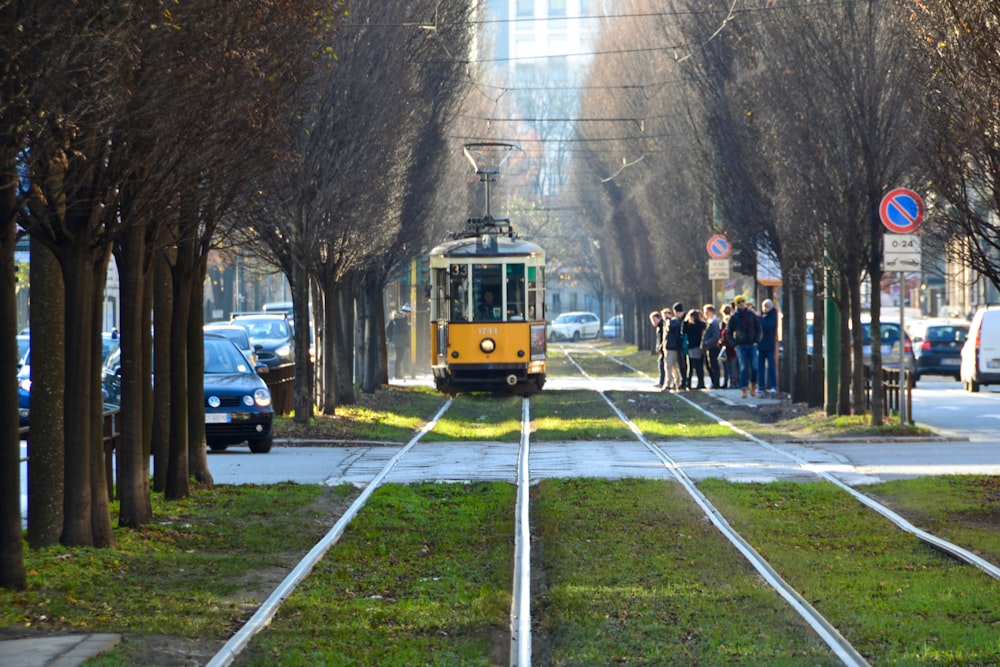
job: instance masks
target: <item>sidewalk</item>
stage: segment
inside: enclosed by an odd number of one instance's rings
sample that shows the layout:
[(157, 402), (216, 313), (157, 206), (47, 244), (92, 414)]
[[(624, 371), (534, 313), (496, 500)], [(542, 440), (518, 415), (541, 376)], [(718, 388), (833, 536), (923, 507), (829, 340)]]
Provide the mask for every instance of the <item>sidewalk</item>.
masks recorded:
[(87, 660), (115, 646), (121, 638), (118, 634), (74, 634), (70, 635), (56, 635), (0, 641), (0, 665), (15, 667), (79, 667)]

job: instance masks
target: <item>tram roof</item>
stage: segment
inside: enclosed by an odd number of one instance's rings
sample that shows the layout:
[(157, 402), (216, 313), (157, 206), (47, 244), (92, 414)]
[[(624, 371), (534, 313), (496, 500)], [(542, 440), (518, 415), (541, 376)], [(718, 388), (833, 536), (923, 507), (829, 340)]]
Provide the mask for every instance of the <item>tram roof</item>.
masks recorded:
[(534, 243), (517, 239), (512, 240), (504, 237), (498, 237), (496, 251), (484, 252), (477, 248), (477, 238), (464, 238), (445, 242), (433, 248), (430, 252), (430, 256), (461, 257), (526, 256), (544, 257), (544, 248)]

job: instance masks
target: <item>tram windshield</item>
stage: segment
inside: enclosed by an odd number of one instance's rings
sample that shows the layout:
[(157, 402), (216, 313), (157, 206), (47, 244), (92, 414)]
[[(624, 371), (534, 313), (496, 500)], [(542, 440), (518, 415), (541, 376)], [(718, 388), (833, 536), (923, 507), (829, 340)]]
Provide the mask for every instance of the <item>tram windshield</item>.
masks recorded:
[(446, 313), (450, 322), (522, 321), (534, 318), (539, 306), (534, 302), (541, 300), (541, 267), (526, 267), (524, 263), (474, 264), (450, 264), (446, 279), (444, 269), (438, 275), (435, 311), (441, 315)]

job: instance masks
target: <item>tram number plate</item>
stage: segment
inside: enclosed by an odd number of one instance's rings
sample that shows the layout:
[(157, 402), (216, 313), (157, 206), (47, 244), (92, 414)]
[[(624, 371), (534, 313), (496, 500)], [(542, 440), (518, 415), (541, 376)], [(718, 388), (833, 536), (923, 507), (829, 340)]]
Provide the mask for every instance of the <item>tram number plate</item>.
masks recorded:
[(494, 335), (498, 334), (498, 327), (481, 327), (477, 330), (479, 335)]

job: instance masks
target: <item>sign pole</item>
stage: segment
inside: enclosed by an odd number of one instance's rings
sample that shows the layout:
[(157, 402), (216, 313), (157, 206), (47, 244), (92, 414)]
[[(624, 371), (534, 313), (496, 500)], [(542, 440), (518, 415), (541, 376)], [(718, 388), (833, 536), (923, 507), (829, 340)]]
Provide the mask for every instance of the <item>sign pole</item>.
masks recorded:
[(908, 374), (905, 368), (905, 342), (906, 338), (905, 325), (905, 274), (902, 270), (899, 272), (900, 298), (900, 336), (899, 341), (900, 351), (899, 360), (900, 422), (900, 426), (905, 426), (909, 421), (909, 407), (907, 398), (908, 378)]
[[(903, 188), (896, 188), (885, 195), (880, 203), (879, 210), (881, 220), (886, 229), (898, 235), (915, 233), (921, 224), (925, 213), (923, 200), (915, 191)], [(905, 322), (905, 275), (901, 265), (899, 275), (900, 301), (900, 353), (899, 358), (900, 424), (905, 425), (910, 421), (909, 406), (906, 391), (909, 387), (908, 376), (905, 366), (905, 348), (906, 334), (904, 326)], [(916, 264), (920, 263), (918, 258)]]

